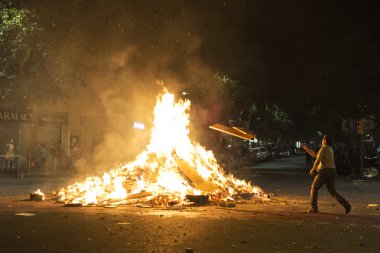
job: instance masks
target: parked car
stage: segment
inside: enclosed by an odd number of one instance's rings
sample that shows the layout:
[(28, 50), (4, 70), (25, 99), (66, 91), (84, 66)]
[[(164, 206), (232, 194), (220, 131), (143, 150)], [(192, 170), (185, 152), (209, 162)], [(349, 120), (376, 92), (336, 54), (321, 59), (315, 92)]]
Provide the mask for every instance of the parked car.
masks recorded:
[(270, 148), (270, 152), (271, 152), (273, 160), (274, 159), (279, 159), (283, 158), (290, 157), (291, 153), (289, 147), (282, 145), (277, 145), (279, 146), (274, 146)]
[(271, 160), (272, 157), (271, 154), (267, 148), (263, 146), (259, 146), (261, 147), (254, 147), (249, 149), (249, 151), (257, 162), (261, 162)]
[(290, 157), (291, 154), (290, 149), (288, 146), (282, 146), (278, 148), (279, 150), (279, 154), (281, 158), (285, 158)]

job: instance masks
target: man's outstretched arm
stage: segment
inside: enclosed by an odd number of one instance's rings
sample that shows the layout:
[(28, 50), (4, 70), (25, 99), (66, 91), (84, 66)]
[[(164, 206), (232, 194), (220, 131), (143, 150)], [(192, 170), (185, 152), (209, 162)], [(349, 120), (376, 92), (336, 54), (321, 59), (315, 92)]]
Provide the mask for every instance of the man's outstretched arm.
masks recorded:
[(301, 146), (308, 154), (314, 158), (317, 158), (317, 153), (309, 148), (306, 144), (302, 143)]

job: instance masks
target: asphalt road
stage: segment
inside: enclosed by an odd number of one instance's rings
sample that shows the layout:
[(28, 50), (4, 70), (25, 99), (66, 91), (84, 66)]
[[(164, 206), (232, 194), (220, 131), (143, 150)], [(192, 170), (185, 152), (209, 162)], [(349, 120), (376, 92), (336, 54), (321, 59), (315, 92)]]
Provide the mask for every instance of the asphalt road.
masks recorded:
[(115, 208), (93, 207), (66, 207), (61, 204), (52, 202), (34, 202), (28, 200), (30, 192), (39, 188), (47, 193), (69, 183), (64, 179), (26, 179), (0, 178), (0, 252), (212, 252), (380, 252), (380, 216), (379, 205), (379, 179), (355, 179), (339, 177), (337, 183), (337, 190), (351, 202), (353, 208), (351, 214), (345, 215), (344, 210), (330, 197), (325, 189), (320, 190), (320, 214), (311, 214), (304, 212), (309, 206), (308, 191), (312, 179), (308, 174), (302, 155), (293, 157), (260, 164), (253, 167), (240, 168), (232, 173), (238, 177), (249, 180), (254, 184), (260, 186), (272, 196), (270, 200), (251, 203), (237, 204), (236, 207), (228, 208), (213, 205), (176, 209), (154, 208), (142, 208), (131, 206), (123, 206)]

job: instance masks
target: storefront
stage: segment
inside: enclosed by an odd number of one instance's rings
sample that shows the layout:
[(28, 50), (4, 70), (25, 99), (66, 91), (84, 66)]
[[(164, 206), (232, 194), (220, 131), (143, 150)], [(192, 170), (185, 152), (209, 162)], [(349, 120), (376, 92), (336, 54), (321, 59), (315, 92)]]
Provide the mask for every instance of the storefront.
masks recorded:
[[(0, 109), (0, 173), (6, 173), (13, 174), (17, 173), (22, 166), (24, 166), (27, 160), (27, 149), (24, 147), (28, 146), (29, 139), (28, 137), (32, 122), (32, 112), (28, 110), (20, 111), (9, 109)], [(12, 147), (12, 152), (9, 151), (9, 143), (13, 140)], [(11, 156), (9, 155), (11, 152)]]
[(68, 160), (70, 131), (69, 120), (69, 114), (65, 112), (43, 111), (41, 112), (35, 112), (32, 127), (30, 130), (30, 144), (28, 148), (28, 167), (25, 169), (24, 174), (45, 175), (56, 175), (57, 172), (63, 164), (63, 159)]
[[(65, 106), (56, 106), (49, 104), (39, 104), (31, 106), (29, 110), (19, 110), (4, 108), (0, 108), (0, 174), (9, 174), (25, 176), (30, 175), (40, 176), (63, 174), (71, 173), (76, 160), (83, 158), (92, 159), (94, 150), (103, 140), (103, 136), (105, 124), (105, 118), (94, 113), (88, 115), (85, 110), (68, 111), (60, 111)], [(8, 168), (7, 155), (7, 144), (13, 139), (14, 151), (14, 156), (12, 162), (11, 172), (4, 170)]]

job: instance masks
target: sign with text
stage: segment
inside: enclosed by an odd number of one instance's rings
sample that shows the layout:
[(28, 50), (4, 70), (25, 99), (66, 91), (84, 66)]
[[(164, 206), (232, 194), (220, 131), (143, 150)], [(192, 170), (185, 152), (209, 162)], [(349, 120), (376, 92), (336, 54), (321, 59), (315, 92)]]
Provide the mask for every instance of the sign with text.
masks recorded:
[(68, 124), (68, 114), (66, 113), (47, 112), (46, 112), (41, 112), (40, 115), (39, 122), (42, 123), (61, 124)]
[(0, 121), (13, 121), (26, 122), (30, 122), (32, 118), (32, 112), (30, 111), (21, 111), (5, 110), (1, 110), (0, 108)]

